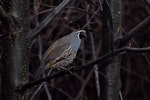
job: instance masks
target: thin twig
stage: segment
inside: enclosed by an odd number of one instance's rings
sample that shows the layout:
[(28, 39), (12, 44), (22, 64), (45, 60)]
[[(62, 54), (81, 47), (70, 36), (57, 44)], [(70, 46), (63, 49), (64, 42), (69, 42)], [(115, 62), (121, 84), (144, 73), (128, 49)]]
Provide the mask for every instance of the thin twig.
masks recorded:
[(33, 100), (42, 87), (45, 82), (43, 82), (36, 90), (31, 97), (30, 100)]
[(88, 22), (81, 28), (84, 29), (88, 24), (89, 26), (89, 24), (94, 17), (98, 12), (100, 10), (100, 6), (95, 12), (89, 19)]
[[(127, 77), (124, 84), (126, 84), (124, 91), (125, 91), (124, 94), (125, 95), (127, 95), (130, 91), (131, 83), (131, 79), (129, 71), (130, 73), (131, 71), (131, 63), (127, 63), (126, 67), (127, 65), (127, 68), (126, 68), (129, 72), (128, 71), (126, 77), (127, 75)], [(126, 63), (127, 62), (131, 61), (131, 57), (127, 57)], [(123, 68), (125, 67), (120, 67)]]
[(123, 100), (123, 97), (121, 91), (119, 91), (120, 100)]
[[(95, 13), (94, 12), (91, 8), (90, 11), (87, 12), (85, 9), (74, 7), (67, 7), (64, 9), (73, 9), (83, 12), (93, 14)], [(49, 7), (50, 9), (45, 10), (38, 13), (38, 14), (32, 16), (34, 16), (39, 15), (50, 11), (54, 8), (58, 6), (52, 6), (44, 4), (39, 4), (46, 7)], [(101, 17), (103, 17), (101, 15), (97, 13), (97, 14), (94, 15)], [(32, 2), (31, 4), (33, 4)]]
[[(150, 65), (150, 61), (146, 55), (145, 53), (141, 53), (145, 59), (148, 64)], [(135, 39), (133, 37), (132, 39), (133, 43), (135, 44), (136, 48), (139, 48), (139, 46)], [(123, 33), (127, 34), (127, 32), (123, 29), (122, 28)]]
[(98, 0), (99, 2), (101, 12), (102, 10), (103, 12), (103, 6), (102, 8), (103, 0)]
[(64, 9), (71, 0), (63, 0), (57, 7), (53, 9), (53, 11), (40, 23), (35, 29), (34, 28), (32, 32), (33, 34), (31, 38), (31, 42), (38, 34), (39, 36), (40, 31), (46, 26), (49, 24), (47, 23), (50, 23), (56, 16), (57, 15)]
[[(127, 72), (128, 73), (138, 77), (139, 78), (143, 80), (148, 82), (149, 83), (150, 83), (150, 79), (148, 79), (148, 78), (141, 75), (138, 75), (140, 74), (133, 71), (127, 69), (123, 67), (121, 69)], [(129, 76), (129, 75), (128, 74), (128, 76)]]
[(89, 73), (84, 82), (82, 85), (82, 86), (79, 92), (75, 98), (74, 100), (79, 100), (83, 93), (85, 88), (87, 85), (94, 71), (93, 68)]
[[(38, 38), (39, 44), (39, 58), (41, 66), (39, 67), (43, 66), (42, 67), (44, 66), (42, 56), (42, 45), (41, 36), (39, 34)], [(43, 85), (48, 98), (48, 100), (52, 100), (52, 97), (49, 91), (48, 87), (47, 82), (45, 82), (41, 85)], [(44, 72), (43, 73), (43, 78), (46, 76)]]
[[(87, 12), (86, 10), (81, 8), (75, 7), (67, 7), (64, 9), (75, 9), (79, 11), (86, 12), (87, 13), (94, 14), (95, 11), (91, 9), (89, 9), (91, 10)], [(41, 6), (45, 7), (54, 8), (58, 6), (53, 6), (46, 4), (40, 4)], [(96, 14), (97, 16), (102, 17), (100, 14)], [(33, 3), (29, 3), (33, 5), (35, 4)]]
[(115, 42), (116, 44), (118, 40), (119, 40), (119, 45), (118, 43), (117, 47), (121, 47), (125, 45), (125, 43), (126, 43), (135, 35), (136, 35), (137, 30), (138, 31), (146, 24), (150, 21), (150, 16), (149, 16), (146, 18), (136, 26), (130, 31), (128, 33), (125, 37), (121, 38), (120, 41), (118, 38)]
[(44, 88), (46, 92), (48, 99), (48, 100), (52, 100), (52, 97), (49, 91), (47, 83), (48, 82), (44, 82)]
[[(148, 64), (150, 65), (150, 61), (145, 53), (141, 53), (145, 59)], [(132, 39), (132, 40), (136, 46), (138, 49), (139, 47), (139, 46), (135, 40), (136, 39)]]
[[(46, 92), (48, 99), (48, 100), (52, 100), (51, 94), (50, 93), (48, 89), (47, 83), (45, 82), (43, 82), (34, 93), (31, 97), (31, 99), (29, 100), (33, 100), (36, 95), (38, 92), (42, 87), (43, 85)], [(38, 38), (39, 48), (39, 55), (40, 67), (41, 67), (45, 66), (43, 65), (42, 56), (42, 44), (41, 37), (39, 34)], [(35, 5), (34, 6), (35, 13), (39, 12), (37, 10), (36, 0), (34, 0)], [(36, 23), (36, 26), (40, 25), (39, 24), (38, 17), (37, 15), (35, 19)], [(43, 73), (43, 79), (45, 77), (45, 73)]]
[[(99, 63), (99, 64), (109, 59), (110, 58), (115, 56), (119, 54), (128, 53), (137, 53), (146, 52), (150, 52), (150, 48), (135, 48), (123, 47), (125, 48), (121, 48), (110, 52), (101, 57), (100, 57), (95, 60), (83, 65), (77, 67), (77, 66), (71, 68), (70, 70), (72, 73), (75, 72), (80, 71), (84, 69), (92, 68), (92, 66)], [(57, 72), (51, 75), (44, 78), (39, 79), (25, 84), (23, 85), (18, 86), (17, 89), (18, 92), (22, 92), (29, 88), (33, 87), (33, 86), (41, 83), (45, 81), (50, 81), (51, 79), (61, 77), (65, 75), (70, 74), (70, 72), (66, 71), (59, 71), (61, 72)]]
[(69, 100), (74, 100), (73, 97), (63, 90), (56, 87), (52, 87), (63, 94), (69, 98)]
[[(100, 85), (99, 76), (98, 69), (98, 65), (96, 65), (98, 64), (94, 65), (94, 69), (95, 79), (96, 87), (98, 99), (100, 99)], [(98, 59), (96, 58), (95, 45), (94, 41), (93, 34), (92, 32), (89, 32), (91, 43), (92, 52), (93, 60), (94, 60)], [(89, 14), (86, 14), (86, 22), (88, 22), (89, 21), (90, 23), (89, 18)], [(89, 23), (87, 26), (90, 31), (91, 29), (91, 27)], [(86, 8), (88, 12), (89, 7), (88, 3), (87, 5), (86, 3), (87, 7)]]

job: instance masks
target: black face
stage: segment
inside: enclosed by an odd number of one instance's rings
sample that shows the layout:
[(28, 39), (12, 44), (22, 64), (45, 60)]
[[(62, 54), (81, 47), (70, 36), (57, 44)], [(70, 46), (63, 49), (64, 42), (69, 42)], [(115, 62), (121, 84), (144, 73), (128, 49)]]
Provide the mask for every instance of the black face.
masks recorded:
[(79, 37), (81, 39), (87, 36), (85, 32), (80, 32)]

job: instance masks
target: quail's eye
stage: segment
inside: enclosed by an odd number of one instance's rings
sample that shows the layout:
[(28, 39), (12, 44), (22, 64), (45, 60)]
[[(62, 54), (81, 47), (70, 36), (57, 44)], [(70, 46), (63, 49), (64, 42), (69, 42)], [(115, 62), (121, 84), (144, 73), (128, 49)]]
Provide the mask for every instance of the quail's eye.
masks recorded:
[(76, 34), (79, 39), (83, 39), (81, 38), (86, 37), (86, 32), (83, 30), (79, 30), (81, 31), (77, 31)]

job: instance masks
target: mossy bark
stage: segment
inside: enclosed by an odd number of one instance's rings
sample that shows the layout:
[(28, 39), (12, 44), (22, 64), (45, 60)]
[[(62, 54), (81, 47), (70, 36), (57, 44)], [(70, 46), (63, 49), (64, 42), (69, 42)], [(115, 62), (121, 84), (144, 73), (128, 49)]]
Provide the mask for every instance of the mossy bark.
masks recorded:
[(28, 70), (29, 64), (29, 43), (30, 43), (28, 34), (29, 32), (29, 0), (12, 0), (10, 4), (9, 10), (12, 15), (9, 17), (13, 16), (13, 20), (14, 19), (11, 23), (10, 27), (5, 27), (7, 32), (7, 28), (9, 28), (10, 32), (8, 36), (4, 38), (3, 37), (2, 44), (2, 100), (27, 100), (27, 93), (20, 94), (20, 93), (16, 91), (17, 86), (24, 83), (28, 82), (28, 76), (29, 68)]

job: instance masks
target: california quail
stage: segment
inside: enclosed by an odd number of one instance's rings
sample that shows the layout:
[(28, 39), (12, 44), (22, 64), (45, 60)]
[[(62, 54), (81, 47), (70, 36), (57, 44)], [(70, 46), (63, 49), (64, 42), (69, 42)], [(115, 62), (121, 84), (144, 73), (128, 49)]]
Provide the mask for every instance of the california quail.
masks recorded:
[(81, 38), (86, 36), (86, 31), (84, 30), (76, 30), (78, 31), (73, 31), (73, 32), (59, 39), (52, 44), (47, 50), (44, 54), (43, 59), (43, 60), (46, 65), (45, 69), (57, 69), (62, 70), (67, 69), (66, 67), (73, 62), (73, 60), (76, 56), (76, 55), (81, 43)]

